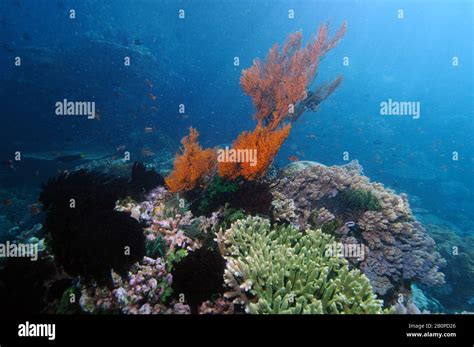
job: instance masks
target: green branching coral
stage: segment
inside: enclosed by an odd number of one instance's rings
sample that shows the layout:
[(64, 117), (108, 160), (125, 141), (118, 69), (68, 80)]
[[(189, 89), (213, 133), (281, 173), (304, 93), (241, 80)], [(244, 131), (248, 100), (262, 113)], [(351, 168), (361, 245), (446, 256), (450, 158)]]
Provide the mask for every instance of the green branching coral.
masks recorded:
[(342, 200), (349, 208), (363, 212), (368, 211), (380, 211), (381, 207), (380, 203), (376, 197), (372, 192), (360, 189), (353, 189), (349, 188), (342, 191), (340, 194)]
[(326, 250), (334, 245), (334, 237), (323, 233), (319, 230), (312, 230), (302, 233), (291, 226), (277, 225), (271, 226), (269, 220), (251, 216), (246, 219), (236, 221), (224, 234), (218, 233), (218, 240), (227, 263), (224, 276), (225, 284), (231, 289), (225, 295), (238, 303), (243, 303), (248, 313), (260, 314), (341, 313), (345, 314), (356, 313), (381, 313), (382, 302), (376, 299), (368, 279), (358, 270), (350, 270), (346, 259), (326, 255)]

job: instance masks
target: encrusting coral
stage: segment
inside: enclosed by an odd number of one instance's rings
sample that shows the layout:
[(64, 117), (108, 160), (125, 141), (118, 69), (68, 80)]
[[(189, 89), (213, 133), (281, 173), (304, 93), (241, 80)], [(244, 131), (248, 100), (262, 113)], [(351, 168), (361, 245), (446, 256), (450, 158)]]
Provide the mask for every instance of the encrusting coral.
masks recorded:
[(197, 140), (199, 134), (196, 129), (191, 127), (189, 135), (182, 139), (183, 148), (181, 149), (182, 153), (177, 155), (174, 164), (174, 170), (165, 179), (166, 185), (171, 192), (188, 191), (192, 189), (204, 181), (204, 179), (211, 174), (216, 162), (216, 152), (212, 149), (202, 149)]
[[(389, 301), (395, 298), (397, 294), (414, 281), (427, 285), (440, 285), (444, 283), (444, 275), (438, 270), (446, 263), (435, 249), (435, 243), (422, 226), (412, 215), (406, 196), (396, 194), (379, 183), (371, 183), (367, 177), (362, 175), (362, 169), (356, 161), (341, 167), (334, 166), (328, 167), (320, 164), (307, 162), (292, 165), (284, 170), (274, 190), (294, 201), (300, 229), (304, 230), (309, 224), (314, 223), (314, 217), (323, 211), (330, 217), (326, 211), (330, 212), (335, 218), (330, 222), (336, 228), (331, 228), (341, 242), (346, 243), (350, 240), (364, 245), (368, 249), (363, 260), (350, 259), (352, 263), (364, 272), (370, 280), (375, 291)], [(324, 230), (329, 223), (320, 226)]]
[(346, 259), (326, 253), (335, 241), (334, 237), (323, 233), (319, 230), (307, 230), (304, 234), (291, 226), (276, 225), (272, 227), (267, 219), (250, 216), (246, 219), (237, 221), (224, 233), (219, 233), (217, 239), (227, 263), (224, 278), (229, 291), (225, 293), (225, 297), (234, 299), (235, 304), (244, 304), (248, 313), (278, 314), (293, 313), (381, 313), (382, 302), (376, 299), (368, 279), (358, 270), (350, 270)]

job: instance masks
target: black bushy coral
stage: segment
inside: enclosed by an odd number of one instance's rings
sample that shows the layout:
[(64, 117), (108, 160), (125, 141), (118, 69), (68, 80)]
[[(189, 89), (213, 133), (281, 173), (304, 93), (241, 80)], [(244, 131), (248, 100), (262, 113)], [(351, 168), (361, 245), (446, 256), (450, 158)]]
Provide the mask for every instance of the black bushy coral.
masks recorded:
[(115, 202), (120, 196), (120, 191), (124, 188), (122, 180), (112, 178), (102, 174), (82, 170), (69, 174), (63, 174), (44, 185), (40, 198), (47, 211), (45, 223), (49, 246), (56, 259), (70, 275), (80, 275), (86, 279), (106, 283), (111, 280), (111, 270), (124, 274), (130, 265), (141, 259), (144, 254), (144, 237), (141, 227), (138, 222), (126, 213), (114, 211)]
[(40, 195), (39, 199), (47, 210), (69, 208), (72, 199), (77, 208), (76, 211), (93, 210), (113, 210), (116, 202), (121, 195), (120, 190), (125, 188), (128, 180), (112, 177), (102, 173), (94, 171), (88, 171), (83, 169), (70, 173), (63, 173), (56, 177), (50, 179), (46, 184), (42, 186), (43, 189)]
[(188, 254), (185, 259), (176, 264), (172, 273), (173, 279), (172, 287), (176, 296), (183, 294), (186, 302), (190, 305), (192, 313), (197, 313), (198, 305), (205, 301), (210, 299), (215, 294), (219, 294), (223, 292), (223, 277), (225, 266), (225, 261), (220, 254), (216, 251), (209, 250), (205, 248), (201, 248)]
[(31, 261), (31, 258), (20, 257), (16, 258), (6, 258), (0, 265), (0, 315), (3, 319), (14, 315), (18, 316), (33, 315), (43, 313), (48, 292), (59, 272), (53, 261), (46, 258), (41, 258), (36, 261)]
[(139, 197), (145, 193), (158, 186), (164, 186), (165, 184), (164, 178), (158, 173), (152, 169), (148, 170), (143, 163), (137, 162), (133, 164), (131, 171), (131, 179), (129, 185), (130, 195), (134, 197)]

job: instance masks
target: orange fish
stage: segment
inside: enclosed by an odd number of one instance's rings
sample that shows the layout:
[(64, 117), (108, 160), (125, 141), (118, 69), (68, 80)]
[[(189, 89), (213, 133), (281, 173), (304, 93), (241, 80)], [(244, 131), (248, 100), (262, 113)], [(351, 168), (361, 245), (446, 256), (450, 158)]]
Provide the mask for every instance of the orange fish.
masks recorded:
[(14, 167), (14, 163), (13, 160), (9, 159), (4, 162), (5, 166), (11, 169), (12, 169), (16, 168)]
[(92, 119), (99, 121), (101, 120), (101, 113), (99, 109), (98, 109), (91, 115), (95, 118)]
[(152, 101), (155, 101), (157, 98), (157, 96), (156, 96), (151, 93), (149, 93), (148, 96)]
[(36, 204), (32, 204), (28, 206), (30, 210), (30, 214), (33, 215), (39, 214), (40, 213), (40, 209), (39, 204), (35, 203)]
[(300, 160), (295, 156), (291, 155), (293, 156), (289, 156), (288, 159), (293, 162)]

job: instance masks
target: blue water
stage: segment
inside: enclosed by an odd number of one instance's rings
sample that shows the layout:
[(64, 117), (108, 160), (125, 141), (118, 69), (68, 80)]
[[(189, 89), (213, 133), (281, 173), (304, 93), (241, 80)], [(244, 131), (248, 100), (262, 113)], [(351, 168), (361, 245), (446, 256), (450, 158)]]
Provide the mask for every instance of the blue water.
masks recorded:
[[(190, 125), (200, 130), (200, 142), (205, 146), (229, 144), (242, 131), (254, 128), (253, 107), (250, 98), (243, 94), (239, 85), (241, 70), (250, 66), (256, 57), (264, 58), (272, 44), (283, 41), (291, 32), (302, 30), (306, 39), (317, 31), (319, 24), (329, 20), (334, 31), (345, 19), (349, 27), (344, 38), (321, 62), (316, 84), (343, 74), (343, 84), (321, 107), (317, 113), (307, 112), (294, 126), (275, 163), (279, 166), (287, 165), (289, 156), (331, 164), (344, 164), (343, 153), (348, 151), (350, 159), (358, 159), (371, 179), (408, 194), (414, 207), (444, 220), (464, 232), (472, 232), (474, 228), (473, 174), (474, 170), (473, 75), (473, 2), (469, 1), (224, 1), (211, 0), (191, 1), (125, 1), (5, 0), (0, 3), (0, 94), (2, 119), (0, 157), (4, 161), (10, 159), (15, 151), (59, 153), (68, 150), (89, 154), (100, 153), (113, 154), (119, 146), (125, 145), (137, 160), (151, 161), (166, 153), (172, 156)], [(1, 188), (34, 189), (59, 169), (40, 161), (25, 161), (12, 168), (2, 165), (0, 178)], [(59, 118), (54, 115), (54, 102), (64, 99), (95, 101), (102, 117), (100, 121), (91, 121), (84, 118)], [(421, 102), (421, 118), (380, 116), (380, 103), (389, 99)], [(131, 55), (131, 67), (123, 67), (123, 56)], [(14, 67), (14, 56), (22, 56), (22, 67)], [(156, 153), (155, 157), (142, 156), (144, 148)], [(178, 18), (178, 9), (185, 9), (185, 21)], [(70, 8), (76, 11), (76, 19), (68, 18)], [(452, 66), (452, 57), (459, 57), (459, 66)], [(155, 129), (151, 134), (143, 134), (145, 126)], [(295, 11), (295, 19), (288, 19), (289, 8)], [(185, 114), (179, 114), (179, 104), (185, 104)], [(404, 10), (404, 19), (397, 18), (399, 8)], [(240, 66), (233, 66), (234, 57), (240, 57)], [(452, 161), (453, 152), (458, 152), (460, 160)], [(349, 57), (349, 66), (343, 66), (343, 57)]]

